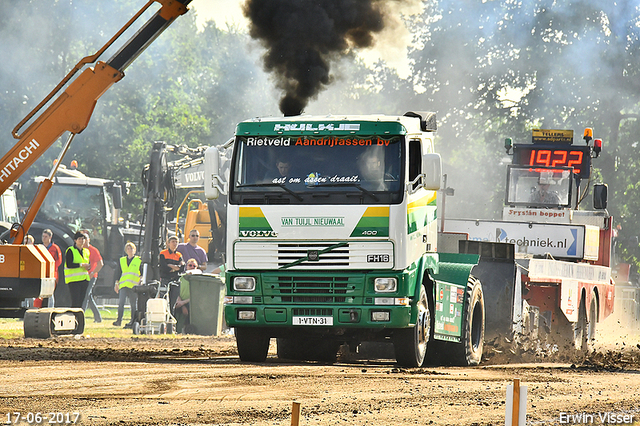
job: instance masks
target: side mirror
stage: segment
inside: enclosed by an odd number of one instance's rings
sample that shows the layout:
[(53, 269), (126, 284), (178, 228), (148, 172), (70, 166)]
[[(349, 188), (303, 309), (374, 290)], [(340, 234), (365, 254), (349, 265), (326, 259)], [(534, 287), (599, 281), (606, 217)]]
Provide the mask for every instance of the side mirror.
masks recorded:
[(608, 189), (607, 184), (595, 184), (593, 192), (593, 203), (594, 209), (602, 210), (607, 208)]
[(435, 153), (424, 154), (422, 161), (422, 171), (424, 175), (424, 188), (428, 190), (438, 190), (441, 188), (442, 178), (442, 164), (440, 155)]
[(205, 149), (204, 166), (205, 171), (204, 176), (204, 190), (206, 199), (210, 200), (219, 198), (220, 192), (219, 165), (219, 153), (217, 147), (213, 146)]
[(113, 200), (114, 208), (117, 209), (122, 209), (123, 203), (123, 199), (122, 186), (118, 184), (114, 184), (111, 189), (111, 193)]

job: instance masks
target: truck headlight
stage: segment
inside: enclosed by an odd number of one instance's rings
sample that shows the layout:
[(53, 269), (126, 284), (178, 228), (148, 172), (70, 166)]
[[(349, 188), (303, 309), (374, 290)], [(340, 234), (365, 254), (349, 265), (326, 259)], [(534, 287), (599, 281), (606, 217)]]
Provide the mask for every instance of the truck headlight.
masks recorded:
[(234, 280), (234, 290), (239, 291), (251, 291), (255, 290), (255, 278), (253, 277), (235, 277)]
[(375, 289), (375, 292), (395, 292), (397, 289), (397, 279), (390, 277), (380, 277), (375, 279), (374, 285)]

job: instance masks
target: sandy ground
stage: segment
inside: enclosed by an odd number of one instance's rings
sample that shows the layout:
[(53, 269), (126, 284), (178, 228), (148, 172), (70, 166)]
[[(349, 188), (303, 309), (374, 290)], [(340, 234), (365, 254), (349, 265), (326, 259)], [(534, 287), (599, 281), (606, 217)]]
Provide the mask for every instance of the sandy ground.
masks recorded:
[[(637, 335), (611, 325), (600, 330), (598, 350), (586, 359), (563, 359), (551, 357), (539, 359), (509, 356), (490, 347), (483, 365), (473, 368), (432, 367), (416, 369), (400, 369), (390, 360), (354, 360), (346, 356), (334, 365), (286, 362), (276, 358), (274, 340), (267, 363), (246, 365), (238, 360), (233, 337), (202, 337), (158, 338), (148, 337), (112, 338), (62, 337), (46, 340), (20, 338), (0, 340), (0, 422), (14, 421), (16, 411), (26, 418), (17, 424), (37, 423), (35, 413), (41, 413), (49, 424), (78, 416), (77, 424), (160, 425), (290, 425), (292, 401), (301, 403), (300, 425), (504, 425), (506, 385), (517, 377), (528, 390), (527, 407), (527, 424), (605, 424), (600, 417), (612, 412), (615, 420), (632, 420), (640, 425), (640, 340)], [(562, 416), (586, 414), (586, 421)]]

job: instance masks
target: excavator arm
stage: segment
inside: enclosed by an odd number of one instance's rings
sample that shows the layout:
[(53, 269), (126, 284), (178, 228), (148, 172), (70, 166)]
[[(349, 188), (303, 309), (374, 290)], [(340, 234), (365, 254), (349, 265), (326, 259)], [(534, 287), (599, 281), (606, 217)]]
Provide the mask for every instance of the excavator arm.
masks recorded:
[[(58, 158), (59, 165), (73, 138), (86, 128), (99, 98), (115, 83), (124, 77), (124, 70), (178, 17), (185, 13), (191, 0), (149, 0), (98, 52), (81, 60), (38, 106), (33, 109), (13, 130), (13, 135), (18, 141), (15, 146), (0, 159), (0, 194), (5, 192), (33, 163), (65, 133), (70, 134)], [(37, 337), (46, 338), (52, 335), (82, 333), (84, 329), (84, 312), (78, 308), (51, 308), (26, 310), (21, 302), (26, 298), (51, 296), (55, 284), (53, 260), (43, 245), (23, 245), (24, 238), (47, 194), (58, 166), (56, 165), (39, 187), (34, 198), (21, 223), (11, 228), (12, 245), (0, 245), (0, 317), (21, 317), (24, 313), (24, 325), (25, 337)], [(139, 18), (156, 2), (162, 6), (107, 62), (98, 61), (99, 57)]]
[[(18, 142), (0, 161), (0, 193), (4, 193), (47, 149), (65, 133), (69, 132), (72, 136), (81, 132), (87, 127), (98, 99), (115, 83), (124, 77), (124, 70), (178, 17), (187, 11), (187, 5), (191, 0), (151, 0), (104, 45), (96, 54), (83, 58), (46, 98), (20, 122), (12, 132)], [(105, 62), (97, 61), (98, 57), (120, 37), (155, 1), (161, 4), (161, 8), (142, 27), (112, 58)], [(14, 243), (21, 244), (42, 203), (52, 183), (44, 181), (40, 186), (20, 226), (14, 228), (12, 234)], [(94, 67), (86, 68), (75, 80), (70, 81), (84, 66), (95, 63)], [(24, 132), (19, 133), (23, 126), (34, 119)], [(69, 84), (63, 92), (58, 93), (68, 82)], [(48, 104), (47, 109), (41, 111)]]

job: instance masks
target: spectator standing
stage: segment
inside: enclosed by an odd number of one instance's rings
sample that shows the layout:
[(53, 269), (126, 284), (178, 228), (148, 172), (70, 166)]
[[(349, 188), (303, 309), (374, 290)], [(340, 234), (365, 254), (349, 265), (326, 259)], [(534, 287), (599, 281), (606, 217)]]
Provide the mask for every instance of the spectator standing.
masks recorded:
[(207, 262), (208, 260), (206, 251), (198, 245), (198, 242), (200, 237), (199, 230), (194, 229), (189, 232), (189, 242), (178, 244), (177, 251), (181, 253), (184, 259), (189, 259), (194, 258), (197, 260), (199, 267), (202, 271), (206, 271)]
[(178, 244), (178, 237), (172, 236), (167, 239), (167, 248), (159, 253), (159, 267), (160, 277), (163, 285), (168, 285), (169, 287), (169, 302), (172, 315), (176, 314), (174, 307), (180, 291), (179, 285), (170, 285), (173, 282), (179, 282), (179, 275), (184, 269), (185, 262), (184, 262), (182, 254), (177, 250)]
[(133, 323), (134, 317), (136, 310), (137, 295), (132, 288), (139, 284), (142, 273), (142, 263), (140, 257), (135, 256), (136, 250), (136, 245), (129, 241), (125, 246), (126, 256), (121, 257), (116, 267), (115, 276), (116, 281), (114, 289), (119, 296), (118, 313), (117, 319), (112, 325), (119, 327), (123, 318), (125, 301), (127, 297), (129, 298), (131, 313), (131, 321), (125, 327), (131, 327)]
[(87, 288), (89, 284), (89, 275), (88, 271), (90, 267), (89, 260), (89, 250), (84, 248), (85, 238), (84, 234), (79, 231), (74, 234), (74, 245), (66, 249), (65, 257), (65, 266), (64, 270), (65, 276), (65, 281), (69, 288), (71, 299), (71, 307), (76, 308), (81, 308)]
[[(59, 274), (59, 268), (62, 264), (63, 260), (62, 254), (59, 246), (53, 242), (52, 238), (54, 233), (49, 228), (43, 230), (41, 238), (43, 244), (47, 249), (53, 258), (54, 260), (55, 268), (54, 272), (55, 284), (54, 291), (57, 286)], [(54, 307), (54, 298), (53, 295), (49, 298), (45, 299), (37, 298), (34, 302), (34, 307), (39, 308), (45, 306), (50, 307)]]
[(89, 251), (89, 260), (90, 266), (89, 273), (90, 279), (82, 306), (83, 310), (89, 308), (92, 310), (94, 317), (94, 322), (99, 323), (102, 321), (100, 312), (95, 302), (92, 292), (97, 280), (98, 274), (104, 265), (103, 259), (98, 249), (90, 244), (90, 235), (88, 229), (83, 231), (86, 239), (85, 246)]

